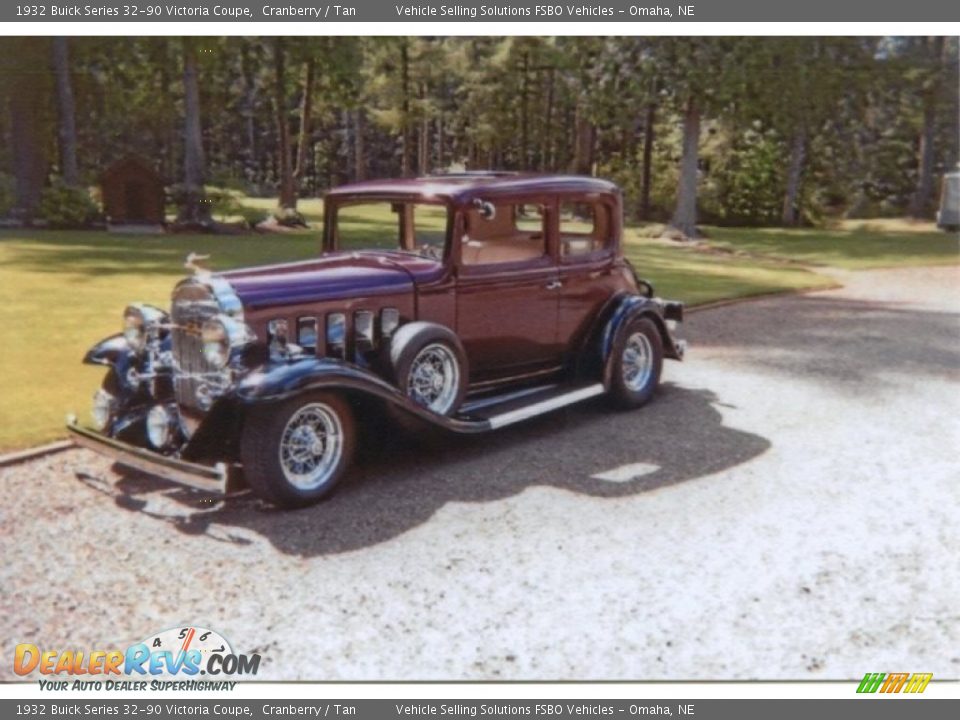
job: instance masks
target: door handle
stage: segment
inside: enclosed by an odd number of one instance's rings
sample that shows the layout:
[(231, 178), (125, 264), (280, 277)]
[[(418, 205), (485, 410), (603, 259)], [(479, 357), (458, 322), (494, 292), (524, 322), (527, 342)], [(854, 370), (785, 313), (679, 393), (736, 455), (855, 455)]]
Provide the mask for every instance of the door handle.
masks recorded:
[(553, 280), (544, 287), (549, 290), (553, 290), (562, 287), (562, 282), (558, 280)]

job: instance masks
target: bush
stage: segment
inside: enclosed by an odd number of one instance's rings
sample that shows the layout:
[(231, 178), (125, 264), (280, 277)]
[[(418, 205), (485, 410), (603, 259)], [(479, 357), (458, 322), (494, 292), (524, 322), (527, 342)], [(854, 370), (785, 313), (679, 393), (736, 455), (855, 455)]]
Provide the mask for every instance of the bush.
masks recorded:
[[(211, 218), (224, 222), (230, 217), (241, 215), (242, 206), (240, 200), (243, 196), (240, 192), (215, 186), (205, 186), (202, 190), (198, 188), (189, 188), (184, 184), (175, 184), (167, 188), (167, 197), (178, 211), (178, 215), (182, 216), (185, 210), (195, 206), (202, 206)], [(193, 215), (190, 211), (186, 215)]]
[(783, 170), (785, 151), (782, 141), (771, 131), (762, 131), (758, 128), (752, 128), (733, 139), (728, 150), (720, 156), (712, 174), (710, 192), (704, 192), (703, 207), (711, 211), (714, 222), (737, 225), (774, 225), (779, 222), (782, 205)]
[(243, 218), (244, 224), (248, 227), (252, 229), (269, 218), (270, 214), (265, 210), (257, 208), (242, 206), (236, 214)]
[(210, 206), (211, 211), (211, 215), (221, 222), (225, 222), (229, 217), (240, 215), (242, 207), (240, 201), (242, 193), (219, 187), (207, 186), (205, 189), (207, 202)]
[(86, 189), (67, 186), (58, 181), (43, 191), (40, 198), (38, 210), (39, 215), (47, 221), (50, 227), (57, 228), (82, 228), (90, 226), (100, 215), (99, 210)]

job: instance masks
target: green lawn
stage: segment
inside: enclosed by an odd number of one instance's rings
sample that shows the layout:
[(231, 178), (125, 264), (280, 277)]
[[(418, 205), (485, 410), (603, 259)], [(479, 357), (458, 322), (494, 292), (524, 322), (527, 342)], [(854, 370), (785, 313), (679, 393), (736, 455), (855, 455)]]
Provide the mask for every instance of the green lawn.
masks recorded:
[(939, 231), (929, 225), (910, 230), (905, 224), (890, 232), (874, 228), (869, 224), (847, 227), (834, 230), (765, 228), (761, 229), (709, 228), (710, 245), (733, 249), (754, 255), (781, 258), (813, 265), (831, 266), (854, 270), (906, 265), (929, 265), (957, 263), (960, 249), (957, 235)]
[(689, 247), (667, 241), (656, 241), (643, 237), (636, 230), (628, 230), (625, 237), (625, 253), (639, 275), (652, 283), (658, 295), (665, 298), (681, 300), (691, 306), (729, 299), (780, 292), (827, 287), (835, 284), (833, 280), (803, 267), (760, 257), (745, 257), (727, 253), (717, 253), (703, 247)]
[[(119, 330), (122, 310), (129, 301), (146, 301), (166, 307), (173, 284), (184, 275), (183, 261), (188, 251), (211, 254), (210, 267), (222, 269), (312, 257), (319, 251), (319, 229), (284, 234), (227, 236), (179, 235), (157, 236), (116, 236), (104, 232), (0, 230), (0, 379), (0, 450), (25, 447), (62, 437), (63, 418), (70, 409), (85, 417), (103, 371), (80, 364), (83, 354), (92, 343)], [(626, 252), (640, 274), (652, 282), (660, 295), (696, 304), (756, 294), (826, 286), (832, 281), (804, 267), (778, 258), (846, 267), (957, 262), (956, 239), (933, 233), (844, 231), (840, 232), (710, 229), (713, 244), (750, 253), (716, 252), (645, 239), (637, 229), (629, 229), (626, 238)], [(388, 212), (353, 218), (357, 233), (374, 231), (392, 220)], [(320, 203), (307, 201), (301, 208), (315, 228), (320, 228)], [(250, 200), (266, 208), (274, 206), (274, 199)]]

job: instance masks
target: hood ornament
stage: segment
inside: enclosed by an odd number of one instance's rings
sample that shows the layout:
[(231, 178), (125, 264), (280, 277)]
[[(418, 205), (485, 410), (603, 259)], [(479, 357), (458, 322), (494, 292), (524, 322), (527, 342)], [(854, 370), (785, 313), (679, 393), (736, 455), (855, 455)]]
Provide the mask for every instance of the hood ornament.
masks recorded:
[(184, 268), (192, 272), (196, 275), (209, 274), (210, 270), (198, 264), (209, 259), (211, 255), (204, 255), (192, 252), (190, 252), (186, 258), (184, 264)]

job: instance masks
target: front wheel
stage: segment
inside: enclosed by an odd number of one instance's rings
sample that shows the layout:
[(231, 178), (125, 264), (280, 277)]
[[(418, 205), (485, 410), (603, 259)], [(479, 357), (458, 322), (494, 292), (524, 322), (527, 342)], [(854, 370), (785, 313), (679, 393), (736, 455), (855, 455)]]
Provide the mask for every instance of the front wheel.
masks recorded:
[(317, 502), (330, 494), (343, 477), (351, 461), (355, 443), (355, 424), (350, 408), (345, 399), (335, 393), (319, 392), (305, 395), (274, 406), (264, 406), (253, 409), (245, 424), (242, 436), (241, 456), (247, 481), (254, 492), (270, 502), (287, 507), (303, 506)]
[(651, 319), (641, 317), (630, 320), (618, 335), (609, 358), (609, 394), (614, 403), (621, 408), (634, 408), (642, 406), (651, 399), (659, 383), (663, 358), (663, 342), (658, 329)]

